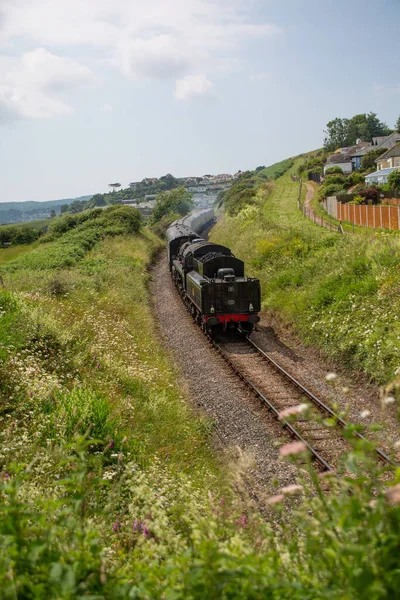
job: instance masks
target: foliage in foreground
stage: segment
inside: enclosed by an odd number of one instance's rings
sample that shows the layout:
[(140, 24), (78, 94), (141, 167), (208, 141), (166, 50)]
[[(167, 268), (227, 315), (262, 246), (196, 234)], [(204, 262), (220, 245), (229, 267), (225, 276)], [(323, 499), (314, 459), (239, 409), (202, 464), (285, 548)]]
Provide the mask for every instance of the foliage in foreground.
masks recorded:
[(386, 231), (364, 231), (362, 235), (338, 235), (315, 225), (303, 216), (297, 207), (299, 184), (292, 181), (289, 173), (276, 181), (272, 194), (264, 199), (259, 190), (258, 202), (244, 208), (233, 217), (226, 214), (213, 230), (212, 239), (233, 248), (234, 253), (245, 260), (249, 273), (260, 277), (262, 285), (263, 309), (271, 311), (285, 321), (291, 323), (306, 341), (321, 348), (327, 354), (351, 369), (364, 371), (378, 382), (391, 381), (400, 368), (400, 241), (397, 235)]

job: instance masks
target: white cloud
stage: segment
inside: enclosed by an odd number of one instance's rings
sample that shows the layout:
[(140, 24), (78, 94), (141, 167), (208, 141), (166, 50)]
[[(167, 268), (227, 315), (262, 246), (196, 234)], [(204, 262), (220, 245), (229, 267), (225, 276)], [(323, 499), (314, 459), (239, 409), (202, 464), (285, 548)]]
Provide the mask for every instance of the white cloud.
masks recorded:
[(119, 44), (118, 51), (123, 71), (128, 75), (140, 78), (173, 78), (183, 72), (188, 63), (186, 55), (173, 36), (164, 34), (152, 37), (148, 39), (137, 39), (127, 42)]
[[(274, 38), (283, 32), (276, 24), (253, 22), (250, 18), (251, 3), (244, 0), (122, 0), (1, 0), (0, 30), (0, 46), (13, 53), (22, 45), (28, 52), (18, 62), (26, 63), (27, 57), (31, 64), (23, 64), (31, 79), (37, 79), (28, 86), (18, 84), (18, 97), (29, 95), (32, 99), (34, 90), (43, 95), (34, 101), (34, 109), (27, 109), (28, 100), (20, 100), (24, 105), (23, 112), (39, 115), (69, 111), (69, 107), (55, 95), (71, 85), (70, 77), (84, 79), (89, 76), (88, 61), (92, 67), (101, 69), (105, 63), (132, 79), (180, 79), (176, 88), (182, 89), (182, 82), (192, 73), (204, 73), (213, 78), (232, 71), (235, 65), (242, 69), (245, 63), (241, 55), (242, 46), (264, 39)], [(51, 79), (40, 82), (42, 61), (45, 73), (57, 59), (67, 61), (70, 56), (70, 63), (64, 62), (59, 73), (53, 67)], [(15, 89), (6, 88), (7, 96), (14, 96)], [(4, 86), (0, 78), (0, 89), (4, 95)], [(43, 49), (52, 48), (53, 55)], [(40, 46), (41, 53), (34, 49)]]
[(183, 78), (176, 82), (175, 96), (177, 100), (184, 101), (198, 97), (211, 96), (213, 93), (214, 84), (210, 80), (209, 81), (203, 73), (198, 75), (190, 75)]
[(69, 59), (52, 54), (42, 48), (38, 48), (30, 52), (26, 52), (19, 58), (4, 57), (0, 58), (0, 115), (3, 115), (3, 120), (11, 120), (22, 117), (35, 118), (43, 118), (70, 113), (73, 109), (61, 99), (63, 92), (75, 87), (93, 84), (97, 79), (88, 68)]
[(113, 106), (109, 104), (105, 103), (101, 108), (101, 111), (106, 112), (112, 112), (113, 110)]

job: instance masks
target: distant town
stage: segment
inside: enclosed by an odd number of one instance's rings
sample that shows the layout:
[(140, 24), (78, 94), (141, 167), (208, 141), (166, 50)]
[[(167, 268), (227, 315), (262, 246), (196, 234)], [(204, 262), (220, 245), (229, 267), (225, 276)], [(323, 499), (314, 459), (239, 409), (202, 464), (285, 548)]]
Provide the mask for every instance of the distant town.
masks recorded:
[(113, 191), (108, 194), (97, 194), (76, 198), (53, 200), (46, 202), (8, 202), (0, 203), (0, 224), (8, 224), (38, 220), (61, 214), (66, 211), (79, 212), (93, 198), (93, 206), (100, 206), (112, 203), (118, 198), (117, 203), (136, 205), (143, 214), (149, 214), (154, 206), (156, 197), (158, 193), (182, 186), (193, 195), (193, 200), (196, 207), (207, 207), (213, 204), (217, 197), (219, 192), (228, 189), (241, 173), (241, 170), (233, 175), (225, 173), (216, 175), (208, 174), (201, 176), (195, 176), (176, 178), (170, 174), (159, 177), (147, 177), (139, 181), (131, 182), (128, 188), (123, 189), (120, 183), (108, 184)]

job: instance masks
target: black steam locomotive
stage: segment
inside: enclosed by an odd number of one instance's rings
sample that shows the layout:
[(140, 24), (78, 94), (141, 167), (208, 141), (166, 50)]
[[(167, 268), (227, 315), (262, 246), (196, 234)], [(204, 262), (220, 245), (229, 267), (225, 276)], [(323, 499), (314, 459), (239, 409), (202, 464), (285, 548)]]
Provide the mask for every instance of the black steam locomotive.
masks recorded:
[(167, 230), (167, 247), (169, 268), (176, 286), (194, 318), (203, 329), (209, 331), (216, 327), (226, 330), (241, 330), (245, 332), (251, 332), (254, 326), (260, 319), (259, 314), (261, 299), (259, 279), (244, 276), (244, 263), (233, 255), (229, 248), (206, 241), (199, 236), (199, 232), (214, 221), (214, 209), (205, 209), (191, 214), (172, 223)]

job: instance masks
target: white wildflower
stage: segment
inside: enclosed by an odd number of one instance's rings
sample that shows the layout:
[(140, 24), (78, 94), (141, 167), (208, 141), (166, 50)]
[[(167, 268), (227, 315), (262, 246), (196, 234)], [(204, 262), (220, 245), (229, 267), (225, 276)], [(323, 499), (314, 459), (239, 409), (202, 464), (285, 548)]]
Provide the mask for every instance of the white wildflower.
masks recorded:
[(330, 382), (331, 381), (335, 381), (333, 380), (337, 379), (337, 374), (333, 372), (329, 372), (325, 377), (326, 381)]

